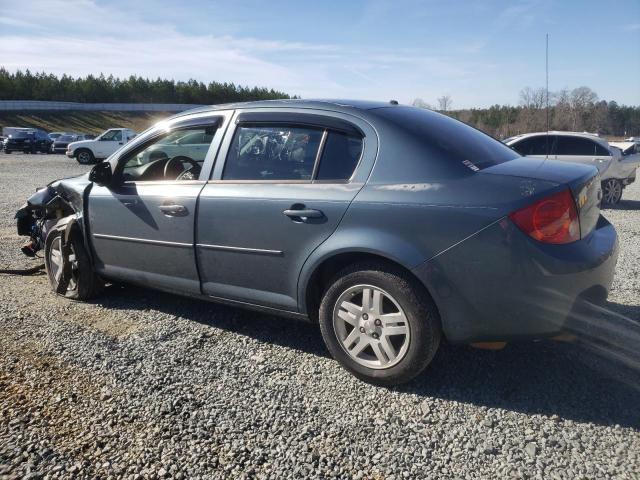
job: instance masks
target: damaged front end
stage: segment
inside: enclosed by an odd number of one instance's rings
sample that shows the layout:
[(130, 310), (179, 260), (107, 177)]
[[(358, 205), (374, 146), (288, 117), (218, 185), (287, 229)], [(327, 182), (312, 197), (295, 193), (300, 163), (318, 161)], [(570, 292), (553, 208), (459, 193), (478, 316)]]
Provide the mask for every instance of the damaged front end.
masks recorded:
[(21, 247), (21, 251), (27, 256), (33, 257), (44, 247), (47, 236), (52, 229), (67, 228), (76, 225), (83, 230), (81, 221), (85, 195), (90, 184), (87, 178), (83, 177), (56, 181), (39, 190), (27, 200), (26, 204), (21, 207), (14, 216), (17, 222), (17, 233), (22, 236), (28, 236), (30, 240)]

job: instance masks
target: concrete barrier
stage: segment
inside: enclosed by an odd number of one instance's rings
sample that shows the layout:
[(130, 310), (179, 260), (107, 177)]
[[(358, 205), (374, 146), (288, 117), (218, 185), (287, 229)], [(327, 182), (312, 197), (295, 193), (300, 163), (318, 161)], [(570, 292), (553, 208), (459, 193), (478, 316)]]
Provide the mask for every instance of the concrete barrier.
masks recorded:
[(201, 106), (192, 104), (170, 104), (148, 103), (91, 103), (69, 102), (47, 101), (17, 100), (0, 100), (0, 111), (23, 111), (27, 110), (38, 111), (126, 111), (163, 112), (179, 112)]

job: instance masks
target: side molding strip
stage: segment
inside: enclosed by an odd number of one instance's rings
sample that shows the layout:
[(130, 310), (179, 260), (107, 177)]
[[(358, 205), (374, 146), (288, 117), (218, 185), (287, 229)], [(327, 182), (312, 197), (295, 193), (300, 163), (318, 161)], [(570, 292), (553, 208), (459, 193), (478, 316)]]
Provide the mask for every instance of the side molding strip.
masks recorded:
[(193, 248), (193, 243), (185, 243), (145, 239), (130, 237), (119, 236), (103, 234), (94, 233), (91, 235), (95, 238), (107, 239), (112, 240), (129, 242), (138, 243), (142, 243), (163, 246), (167, 246), (185, 248)]
[(239, 247), (218, 245), (206, 244), (196, 244), (196, 246), (201, 248), (214, 250), (227, 251), (241, 253), (257, 254), (279, 256), (283, 255), (283, 251), (278, 250), (274, 250), (251, 248)]

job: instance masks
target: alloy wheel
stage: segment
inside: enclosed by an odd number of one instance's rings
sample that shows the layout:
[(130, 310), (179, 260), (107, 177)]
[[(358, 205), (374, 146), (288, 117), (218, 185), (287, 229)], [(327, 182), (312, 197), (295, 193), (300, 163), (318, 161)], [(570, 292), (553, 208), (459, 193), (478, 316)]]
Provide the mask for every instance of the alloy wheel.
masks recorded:
[(85, 152), (80, 152), (78, 155), (78, 159), (79, 163), (83, 164), (87, 164), (89, 163), (91, 159), (89, 153)]
[(603, 195), (605, 203), (612, 204), (618, 203), (622, 195), (622, 185), (618, 180), (614, 179), (609, 179), (604, 182), (603, 189), (604, 190)]
[(340, 295), (334, 307), (333, 320), (333, 326), (338, 340), (343, 349), (351, 359), (361, 365), (374, 369), (386, 369), (398, 364), (406, 355), (410, 341), (410, 325), (407, 316), (397, 301), (387, 292), (377, 287), (370, 285), (357, 285), (348, 289)]

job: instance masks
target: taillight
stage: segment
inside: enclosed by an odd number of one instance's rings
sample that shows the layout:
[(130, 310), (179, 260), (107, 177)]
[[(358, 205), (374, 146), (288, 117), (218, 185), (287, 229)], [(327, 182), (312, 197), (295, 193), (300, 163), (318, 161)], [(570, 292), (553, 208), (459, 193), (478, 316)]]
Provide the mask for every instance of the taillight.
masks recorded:
[(580, 223), (574, 199), (569, 189), (567, 189), (540, 200), (533, 204), (514, 212), (509, 215), (510, 219), (523, 231), (538, 241), (553, 244), (562, 244), (574, 242), (580, 239)]

